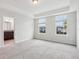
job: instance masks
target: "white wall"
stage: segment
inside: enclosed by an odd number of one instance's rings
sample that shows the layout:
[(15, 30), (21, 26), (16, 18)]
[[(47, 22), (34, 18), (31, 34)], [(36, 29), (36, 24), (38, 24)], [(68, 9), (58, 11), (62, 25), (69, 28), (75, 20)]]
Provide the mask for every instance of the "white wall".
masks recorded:
[(15, 24), (15, 42), (19, 42), (27, 40), (32, 39), (33, 33), (33, 18), (27, 15), (24, 15), (20, 13), (8, 10), (4, 9), (5, 8), (0, 8), (0, 46), (4, 45), (3, 32), (3, 25), (2, 27), (3, 23), (3, 16), (11, 17), (14, 18)]
[(17, 15), (15, 16), (18, 18), (15, 18), (15, 36), (16, 42), (24, 41), (27, 40), (32, 39), (33, 33), (33, 18), (27, 16)]
[(79, 50), (79, 0), (71, 0), (70, 5), (70, 10), (76, 10), (77, 12), (77, 21), (76, 26), (77, 24), (77, 31), (76, 29), (77, 33), (77, 47)]
[(0, 47), (4, 46), (3, 35), (3, 21), (0, 13)]
[(77, 47), (79, 50), (79, 8), (77, 11)]
[[(38, 19), (35, 19), (35, 31), (34, 38), (42, 39), (45, 40), (58, 42), (70, 44), (76, 45), (76, 12), (71, 12), (69, 13), (65, 13), (68, 15), (67, 24), (67, 35), (66, 36), (64, 35), (56, 35), (55, 26), (55, 15), (46, 17), (46, 33), (44, 34), (39, 34), (38, 31)], [(65, 15), (65, 14), (64, 13), (64, 15)]]

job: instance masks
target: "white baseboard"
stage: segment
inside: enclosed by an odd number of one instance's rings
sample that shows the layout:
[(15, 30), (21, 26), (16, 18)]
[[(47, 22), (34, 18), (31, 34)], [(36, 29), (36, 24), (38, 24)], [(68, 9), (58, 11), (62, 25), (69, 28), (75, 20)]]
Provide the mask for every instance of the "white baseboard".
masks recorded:
[(15, 41), (15, 43), (20, 43), (28, 40), (21, 40), (19, 41)]

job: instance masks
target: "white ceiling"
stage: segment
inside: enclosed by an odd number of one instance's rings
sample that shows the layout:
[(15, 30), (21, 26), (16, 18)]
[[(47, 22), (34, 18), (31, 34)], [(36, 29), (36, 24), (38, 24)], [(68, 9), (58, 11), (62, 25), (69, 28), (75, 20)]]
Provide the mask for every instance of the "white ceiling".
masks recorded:
[[(24, 11), (26, 13), (27, 12), (33, 14), (35, 14), (47, 11), (52, 10), (53, 10), (64, 7), (69, 5), (69, 1), (71, 0), (41, 0), (37, 1), (39, 2), (36, 6), (32, 4), (32, 1), (30, 0), (0, 0), (0, 5), (1, 3), (4, 4), (9, 5), (19, 9), (20, 10)], [(8, 8), (9, 8), (9, 7), (8, 6)]]

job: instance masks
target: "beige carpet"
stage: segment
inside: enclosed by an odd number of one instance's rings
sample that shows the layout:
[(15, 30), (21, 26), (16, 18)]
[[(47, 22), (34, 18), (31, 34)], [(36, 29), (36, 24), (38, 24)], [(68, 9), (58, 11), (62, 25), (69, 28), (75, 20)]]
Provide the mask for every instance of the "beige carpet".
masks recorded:
[(0, 59), (79, 59), (79, 52), (76, 48), (76, 47), (68, 45), (62, 44), (51, 42), (44, 41), (40, 40), (28, 40), (28, 41), (16, 44), (14, 47), (10, 47), (6, 48), (8, 47), (4, 48), (1, 48), (0, 51)]

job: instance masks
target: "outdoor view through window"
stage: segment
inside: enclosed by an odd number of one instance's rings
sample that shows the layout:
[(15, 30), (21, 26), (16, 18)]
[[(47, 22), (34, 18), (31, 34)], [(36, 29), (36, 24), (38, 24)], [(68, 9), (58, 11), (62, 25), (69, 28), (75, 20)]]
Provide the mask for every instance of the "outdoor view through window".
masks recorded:
[(46, 26), (45, 22), (46, 22), (45, 18), (39, 18), (39, 25), (38, 23), (39, 29), (39, 33), (45, 33), (46, 31)]
[(56, 21), (56, 34), (67, 34), (67, 15), (59, 15), (55, 17)]

